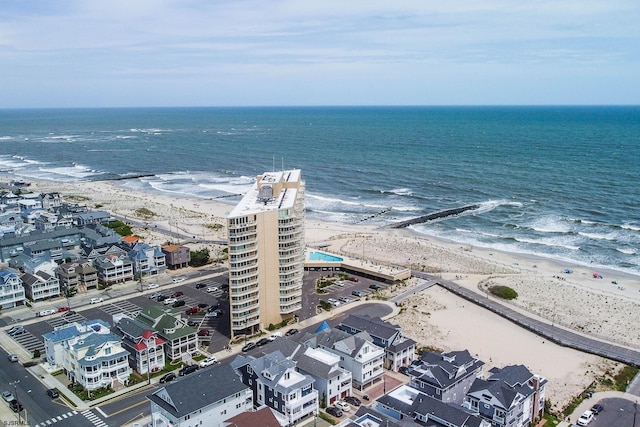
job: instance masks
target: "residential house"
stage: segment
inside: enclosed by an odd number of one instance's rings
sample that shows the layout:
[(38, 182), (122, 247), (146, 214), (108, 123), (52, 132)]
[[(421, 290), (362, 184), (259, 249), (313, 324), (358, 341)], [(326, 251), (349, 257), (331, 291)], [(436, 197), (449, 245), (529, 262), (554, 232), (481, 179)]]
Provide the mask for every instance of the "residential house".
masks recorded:
[(183, 268), (188, 266), (190, 259), (190, 249), (185, 246), (172, 244), (162, 246), (161, 249), (165, 255), (166, 261), (166, 266), (171, 269)]
[(468, 409), (475, 412), (488, 421), (495, 427), (526, 427), (543, 415), (544, 410), (545, 388), (547, 380), (541, 376), (531, 373), (524, 365), (511, 365), (503, 368), (495, 368), (489, 371), (490, 375), (486, 380), (478, 379), (474, 382), (465, 399), (464, 406)]
[(432, 427), (491, 427), (491, 424), (462, 407), (454, 404), (448, 404), (422, 393), (407, 385), (403, 385), (382, 396), (375, 403), (375, 410), (382, 414), (398, 421), (404, 425), (412, 425), (414, 420), (416, 426), (425, 425)]
[(68, 323), (55, 327), (53, 331), (43, 335), (43, 339), (46, 359), (52, 370), (65, 368), (64, 361), (66, 352), (65, 347), (65, 343), (76, 337), (81, 337), (91, 333), (95, 333), (110, 334), (110, 325), (106, 322), (98, 319), (96, 320), (89, 320), (79, 323), (78, 322)]
[(225, 427), (254, 427), (258, 426), (263, 427), (280, 427), (280, 423), (269, 407), (265, 406), (255, 411), (245, 411), (226, 420), (224, 424)]
[(10, 268), (0, 270), (0, 307), (4, 309), (7, 308), (11, 308), (24, 303), (26, 297), (24, 288), (18, 271)]
[(63, 251), (62, 244), (59, 239), (39, 239), (28, 243), (24, 244), (24, 254), (31, 257), (41, 256), (45, 254), (49, 256), (53, 260), (62, 260), (62, 255)]
[(132, 372), (128, 362), (128, 353), (123, 347), (120, 338), (112, 333), (90, 332), (81, 336), (70, 338), (63, 346), (65, 353), (63, 364), (68, 377), (73, 382), (77, 382), (89, 391), (104, 387), (113, 387), (116, 382), (125, 385)]
[(76, 226), (83, 226), (90, 225), (103, 224), (113, 219), (112, 218), (108, 211), (91, 211), (79, 213), (74, 216), (74, 221)]
[(373, 340), (367, 332), (361, 332), (353, 335), (335, 328), (327, 328), (313, 335), (309, 334), (305, 336), (301, 342), (309, 347), (316, 348), (322, 348), (340, 357), (340, 366), (348, 371), (352, 372), (353, 387), (360, 390), (367, 386), (381, 379), (383, 375), (383, 368), (384, 350), (373, 343)]
[(134, 266), (134, 273), (136, 277), (140, 277), (142, 275), (157, 275), (164, 272), (167, 269), (165, 255), (158, 245), (158, 247), (153, 247), (145, 243), (136, 243), (128, 253), (128, 255)]
[[(228, 364), (220, 364), (196, 372), (168, 384), (147, 396), (151, 403), (151, 425), (156, 426), (191, 427), (196, 426), (219, 427), (225, 427), (229, 425), (225, 420), (240, 415), (253, 408), (252, 392), (250, 388), (244, 384), (232, 367)], [(270, 424), (254, 424), (266, 427)]]
[(272, 410), (282, 426), (294, 425), (304, 418), (315, 415), (319, 410), (318, 391), (314, 389), (314, 379), (310, 376), (296, 370), (296, 362), (286, 357), (280, 352), (276, 351), (257, 358), (249, 356), (237, 356), (230, 364), (241, 377), (243, 383), (249, 386), (253, 393), (253, 400), (255, 408), (266, 404)]
[(60, 294), (60, 288), (58, 278), (43, 271), (38, 271), (34, 274), (28, 273), (23, 274), (21, 278), (25, 291), (25, 296), (30, 300), (35, 302), (37, 301), (59, 296)]
[(129, 353), (129, 363), (131, 367), (141, 374), (145, 374), (163, 369), (165, 365), (164, 340), (158, 336), (157, 332), (148, 326), (149, 325), (139, 320), (133, 319), (125, 315), (120, 314), (114, 317), (114, 333), (122, 338), (122, 345)]
[(351, 394), (352, 388), (352, 373), (339, 366), (340, 356), (321, 348), (317, 348), (303, 347), (305, 350), (297, 352), (294, 358), (297, 370), (302, 373), (311, 376), (314, 380), (314, 387), (319, 393), (321, 406), (329, 406)]
[(138, 320), (144, 323), (157, 332), (158, 336), (165, 341), (165, 354), (168, 359), (172, 361), (182, 359), (184, 355), (193, 355), (198, 349), (198, 337), (196, 329), (189, 327), (181, 317), (182, 310), (152, 305), (144, 308), (136, 318)]
[(421, 356), (419, 365), (411, 365), (407, 371), (410, 378), (410, 385), (416, 389), (432, 397), (447, 403), (455, 403), (461, 406), (467, 393), (476, 379), (481, 378), (484, 365), (482, 361), (471, 356), (467, 350), (440, 353), (434, 352), (424, 352)]
[(90, 289), (96, 289), (98, 285), (98, 273), (92, 262), (86, 259), (82, 259), (78, 261), (60, 264), (56, 270), (56, 274), (60, 282), (61, 288), (65, 292), (71, 292), (74, 288), (83, 292), (85, 292)]
[(97, 257), (93, 261), (94, 267), (96, 268), (99, 282), (103, 284), (114, 283), (120, 283), (134, 279), (133, 270), (133, 264), (124, 250), (116, 246), (112, 246), (106, 253)]
[(365, 331), (370, 335), (373, 340), (374, 344), (385, 350), (384, 368), (391, 370), (396, 371), (402, 366), (410, 365), (415, 358), (416, 342), (412, 339), (408, 338), (403, 335), (399, 326), (384, 321), (378, 317), (371, 317), (367, 315), (349, 315), (346, 319), (341, 322), (338, 328), (353, 335), (354, 334)]
[(59, 192), (52, 192), (50, 193), (41, 193), (40, 198), (42, 207), (47, 210), (54, 210), (62, 206), (63, 199)]

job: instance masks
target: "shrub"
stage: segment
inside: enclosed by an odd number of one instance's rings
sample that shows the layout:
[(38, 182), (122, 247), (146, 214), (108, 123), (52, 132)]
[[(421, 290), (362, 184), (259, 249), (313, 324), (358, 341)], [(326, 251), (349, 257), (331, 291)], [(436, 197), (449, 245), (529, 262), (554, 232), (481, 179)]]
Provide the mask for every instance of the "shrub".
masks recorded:
[(498, 297), (503, 299), (510, 300), (517, 298), (518, 295), (516, 291), (509, 287), (505, 286), (493, 286), (489, 288), (489, 292)]

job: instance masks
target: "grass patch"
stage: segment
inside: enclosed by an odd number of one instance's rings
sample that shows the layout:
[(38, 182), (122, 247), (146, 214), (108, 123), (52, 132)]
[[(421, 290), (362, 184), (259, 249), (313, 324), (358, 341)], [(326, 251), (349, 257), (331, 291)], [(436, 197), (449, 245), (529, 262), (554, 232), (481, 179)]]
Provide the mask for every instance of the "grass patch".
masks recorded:
[(338, 421), (326, 413), (322, 411), (320, 411), (318, 415), (319, 418), (323, 420), (332, 425), (336, 425), (338, 422)]
[(493, 286), (488, 289), (490, 293), (497, 297), (508, 300), (516, 299), (518, 295), (516, 291), (510, 287), (504, 286)]
[(136, 215), (143, 218), (144, 219), (148, 219), (152, 218), (156, 216), (156, 213), (148, 209), (143, 207), (144, 208), (139, 208), (135, 210)]

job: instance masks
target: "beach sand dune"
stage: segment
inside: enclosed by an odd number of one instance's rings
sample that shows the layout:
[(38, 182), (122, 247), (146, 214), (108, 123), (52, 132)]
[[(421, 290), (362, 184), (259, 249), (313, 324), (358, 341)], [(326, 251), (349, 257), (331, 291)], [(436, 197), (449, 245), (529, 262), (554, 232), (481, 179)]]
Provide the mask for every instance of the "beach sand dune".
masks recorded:
[[(613, 271), (600, 271), (606, 279), (595, 279), (587, 267), (562, 263), (552, 260), (500, 252), (495, 250), (466, 246), (413, 234), (409, 228), (400, 230), (313, 220), (306, 220), (306, 238), (308, 247), (320, 247), (334, 253), (374, 260), (379, 263), (405, 266), (442, 276), (478, 292), (486, 292), (487, 286), (502, 285), (510, 286), (518, 292), (518, 298), (508, 304), (531, 315), (573, 330), (637, 349), (640, 345), (640, 278)], [(491, 366), (522, 364), (549, 380), (548, 396), (560, 409), (595, 379), (615, 370), (620, 364), (552, 344), (487, 311), (458, 298), (439, 287), (435, 286), (416, 294), (393, 321), (402, 326), (404, 333), (424, 346), (446, 350), (467, 349)], [(33, 192), (59, 192), (69, 199), (91, 207), (108, 210), (119, 216), (145, 221), (147, 226), (133, 230), (151, 244), (164, 243), (168, 238), (156, 228), (178, 230), (184, 234), (209, 239), (226, 239), (225, 216), (233, 207), (216, 200), (198, 200), (132, 191), (110, 182), (60, 183), (42, 181), (33, 183)], [(140, 216), (142, 206), (153, 212), (152, 216)], [(194, 249), (205, 246), (215, 251), (222, 251), (213, 245), (195, 245)], [(572, 275), (563, 272), (568, 268), (573, 269)]]

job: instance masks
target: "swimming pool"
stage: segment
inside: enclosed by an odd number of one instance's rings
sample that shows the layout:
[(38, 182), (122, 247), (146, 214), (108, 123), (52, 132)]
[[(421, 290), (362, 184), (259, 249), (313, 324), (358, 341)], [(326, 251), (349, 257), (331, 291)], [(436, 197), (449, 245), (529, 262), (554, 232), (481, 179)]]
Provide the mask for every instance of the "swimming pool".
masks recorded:
[(337, 262), (342, 262), (344, 258), (337, 256), (328, 254), (320, 252), (311, 252), (309, 255), (309, 260), (312, 261), (316, 261)]

